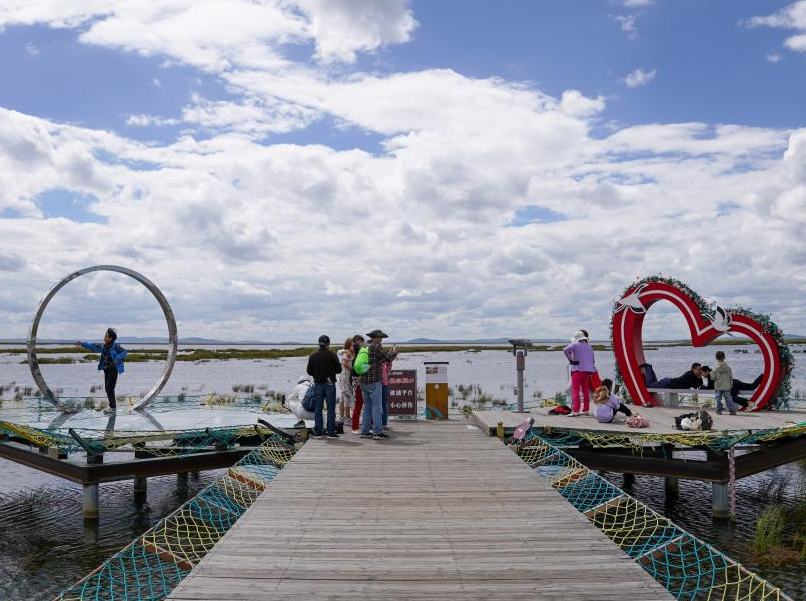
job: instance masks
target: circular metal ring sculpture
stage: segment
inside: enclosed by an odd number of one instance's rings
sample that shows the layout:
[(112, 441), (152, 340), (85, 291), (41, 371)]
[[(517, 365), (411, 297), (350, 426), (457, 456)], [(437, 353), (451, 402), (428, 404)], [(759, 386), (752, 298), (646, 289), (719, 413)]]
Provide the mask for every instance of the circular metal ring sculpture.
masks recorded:
[(168, 326), (169, 342), (170, 347), (167, 362), (157, 383), (145, 396), (134, 405), (134, 409), (142, 409), (159, 393), (167, 382), (173, 369), (178, 349), (177, 327), (173, 312), (166, 298), (157, 286), (138, 272), (124, 267), (112, 265), (98, 265), (78, 270), (66, 276), (48, 291), (37, 307), (29, 332), (27, 347), (27, 353), (30, 370), (33, 378), (44, 398), (63, 411), (67, 410), (50, 389), (41, 374), (36, 353), (36, 338), (40, 320), (48, 304), (58, 291), (71, 281), (85, 274), (98, 271), (109, 271), (116, 272), (129, 276), (145, 286), (154, 296), (162, 309)]

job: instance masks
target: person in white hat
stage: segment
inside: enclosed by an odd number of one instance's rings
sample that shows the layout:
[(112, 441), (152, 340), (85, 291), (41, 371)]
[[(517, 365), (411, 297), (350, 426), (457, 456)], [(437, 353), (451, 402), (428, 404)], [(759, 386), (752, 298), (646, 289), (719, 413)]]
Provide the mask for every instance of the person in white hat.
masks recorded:
[[(579, 329), (574, 335), (569, 345), (565, 347), (563, 351), (571, 366), (572, 416), (590, 415), (591, 377), (596, 370), (594, 352), (588, 341), (588, 331)], [(582, 405), (580, 413), (580, 388), (582, 392)]]

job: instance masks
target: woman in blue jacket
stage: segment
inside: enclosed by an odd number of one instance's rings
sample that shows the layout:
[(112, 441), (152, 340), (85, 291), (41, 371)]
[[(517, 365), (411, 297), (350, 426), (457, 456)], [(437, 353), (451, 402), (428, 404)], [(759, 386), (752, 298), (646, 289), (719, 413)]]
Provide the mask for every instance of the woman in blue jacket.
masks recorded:
[(122, 347), (116, 343), (117, 335), (114, 329), (109, 327), (104, 337), (104, 342), (103, 346), (98, 345), (85, 342), (75, 341), (76, 348), (84, 348), (91, 351), (101, 353), (97, 370), (104, 371), (104, 378), (105, 390), (109, 403), (109, 408), (112, 412), (116, 410), (115, 388), (118, 375), (124, 373), (124, 366), (123, 362), (128, 352)]

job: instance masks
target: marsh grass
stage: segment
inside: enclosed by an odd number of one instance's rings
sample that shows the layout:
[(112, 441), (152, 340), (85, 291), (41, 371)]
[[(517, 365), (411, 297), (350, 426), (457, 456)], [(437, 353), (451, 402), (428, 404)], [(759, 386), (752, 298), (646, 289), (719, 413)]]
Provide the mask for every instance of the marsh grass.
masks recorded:
[(802, 488), (791, 503), (784, 504), (778, 499), (782, 498), (780, 484), (776, 482), (772, 487), (765, 487), (760, 494), (769, 496), (774, 504), (765, 508), (758, 516), (754, 536), (750, 543), (754, 558), (759, 564), (777, 567), (806, 560), (806, 487)]
[(784, 532), (787, 524), (786, 517), (786, 511), (781, 507), (768, 507), (762, 511), (757, 520), (756, 525), (756, 529), (752, 544), (753, 549), (757, 555), (762, 556), (767, 555), (772, 549), (781, 548), (784, 544)]

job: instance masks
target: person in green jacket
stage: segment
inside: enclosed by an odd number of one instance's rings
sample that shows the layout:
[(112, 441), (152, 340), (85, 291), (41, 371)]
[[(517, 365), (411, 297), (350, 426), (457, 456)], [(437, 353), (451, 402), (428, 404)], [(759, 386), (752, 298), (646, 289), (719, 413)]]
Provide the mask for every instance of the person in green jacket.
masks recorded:
[(723, 414), (722, 399), (724, 398), (727, 407), (729, 411), (730, 415), (736, 415), (736, 407), (732, 399), (731, 391), (733, 384), (732, 370), (725, 360), (725, 353), (722, 351), (717, 351), (715, 356), (716, 360), (716, 365), (711, 372), (710, 376), (714, 383), (716, 407), (716, 414)]

